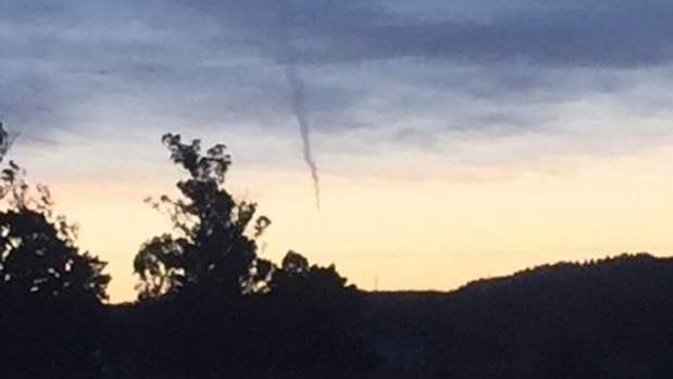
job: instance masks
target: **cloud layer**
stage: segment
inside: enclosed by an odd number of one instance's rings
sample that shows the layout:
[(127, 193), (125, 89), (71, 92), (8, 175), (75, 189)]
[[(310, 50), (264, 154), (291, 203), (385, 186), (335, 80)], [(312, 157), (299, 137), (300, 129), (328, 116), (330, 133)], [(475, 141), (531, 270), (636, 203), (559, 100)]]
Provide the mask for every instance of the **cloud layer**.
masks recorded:
[[(62, 142), (64, 132), (91, 137), (123, 133), (127, 130), (189, 130), (195, 134), (222, 130), (223, 135), (264, 133), (284, 140), (299, 139), (292, 120), (290, 94), (283, 76), (283, 65), (292, 59), (306, 83), (309, 114), (316, 129), (317, 146), (327, 155), (370, 153), (385, 154), (398, 150), (430, 149), (445, 157), (463, 150), (465, 155), (451, 159), (484, 164), (536, 157), (540, 154), (589, 153), (613, 153), (667, 141), (672, 136), (665, 125), (673, 100), (666, 89), (671, 83), (673, 52), (673, 5), (662, 0), (634, 1), (603, 0), (591, 2), (512, 1), (452, 2), (425, 0), (413, 3), (395, 0), (364, 3), (352, 0), (165, 0), (104, 2), (79, 0), (31, 1), (7, 0), (0, 5), (0, 116), (21, 131), (24, 143)], [(463, 145), (492, 150), (488, 157), (471, 155)]]

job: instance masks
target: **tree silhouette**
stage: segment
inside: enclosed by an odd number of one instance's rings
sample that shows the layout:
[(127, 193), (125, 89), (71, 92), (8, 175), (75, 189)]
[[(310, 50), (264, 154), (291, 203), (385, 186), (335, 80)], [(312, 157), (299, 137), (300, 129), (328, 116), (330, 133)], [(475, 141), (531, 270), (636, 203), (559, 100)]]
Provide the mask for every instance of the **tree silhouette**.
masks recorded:
[(0, 213), (0, 278), (5, 289), (22, 293), (30, 293), (41, 292), (53, 295), (83, 293), (94, 295), (100, 299), (107, 299), (105, 289), (111, 277), (102, 273), (106, 264), (87, 252), (81, 253), (75, 245), (76, 227), (68, 224), (64, 217), (53, 215), (51, 208), (52, 203), (47, 187), (38, 186), (39, 199), (29, 196), (29, 189), (18, 166), (11, 162), (9, 168), (2, 171), (0, 192), (9, 199), (10, 209)]
[(26, 183), (24, 170), (11, 160), (9, 166), (0, 172), (0, 197), (7, 201), (8, 209), (0, 213), (0, 286), (6, 291), (22, 294), (39, 293), (52, 295), (73, 294), (90, 294), (101, 300), (107, 298), (106, 287), (110, 279), (108, 275), (102, 273), (106, 264), (87, 252), (81, 253), (75, 244), (77, 227), (69, 224), (63, 216), (55, 216), (52, 210), (53, 203), (48, 187), (37, 185), (37, 195), (33, 197), (30, 186)]
[(282, 260), (280, 268), (274, 268), (269, 285), (271, 292), (275, 293), (308, 296), (314, 296), (324, 302), (329, 300), (332, 296), (337, 295), (341, 292), (355, 290), (355, 287), (351, 285), (347, 286), (347, 279), (341, 276), (337, 271), (334, 265), (323, 267), (316, 265), (310, 265), (308, 259), (294, 251), (290, 250)]
[[(64, 217), (55, 215), (52, 209), (53, 203), (47, 187), (38, 185), (35, 190), (26, 183), (24, 170), (11, 160), (0, 173), (0, 199), (4, 201), (0, 215), (0, 319), (1, 342), (0, 346), (0, 377), (93, 377), (97, 371), (90, 354), (101, 346), (102, 322), (100, 301), (107, 298), (106, 289), (110, 277), (103, 273), (105, 263), (86, 252), (82, 253), (75, 244), (77, 228), (67, 222)], [(0, 124), (0, 161), (5, 155), (10, 144), (6, 133)]]
[[(273, 265), (258, 258), (255, 240), (271, 222), (264, 216), (255, 218), (256, 203), (235, 200), (224, 188), (225, 176), (231, 163), (231, 158), (223, 144), (215, 145), (202, 154), (200, 140), (194, 140), (190, 143), (183, 143), (179, 134), (166, 134), (161, 139), (170, 152), (171, 160), (187, 172), (188, 177), (176, 184), (183, 197), (179, 199), (172, 199), (164, 194), (157, 200), (148, 197), (147, 202), (168, 213), (174, 227), (174, 233), (152, 238), (143, 245), (134, 260), (134, 271), (140, 277), (139, 294), (140, 299), (154, 298), (188, 289), (235, 296), (248, 292), (260, 291), (264, 286)], [(252, 235), (245, 234), (252, 223)]]

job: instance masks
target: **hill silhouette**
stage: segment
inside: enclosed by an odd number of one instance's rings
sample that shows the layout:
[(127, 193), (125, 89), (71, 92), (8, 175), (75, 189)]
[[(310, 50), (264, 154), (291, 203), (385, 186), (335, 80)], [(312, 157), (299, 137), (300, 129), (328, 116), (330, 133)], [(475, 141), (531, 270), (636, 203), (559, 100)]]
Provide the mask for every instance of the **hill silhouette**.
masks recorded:
[(412, 292), (373, 293), (368, 295), (368, 325), (373, 326), (369, 335), (387, 364), (401, 372), (416, 372), (424, 377), (469, 378), (662, 378), (673, 375), (673, 292), (673, 259), (636, 254), (583, 263), (561, 263), (524, 270), (510, 276), (476, 281), (450, 293)]

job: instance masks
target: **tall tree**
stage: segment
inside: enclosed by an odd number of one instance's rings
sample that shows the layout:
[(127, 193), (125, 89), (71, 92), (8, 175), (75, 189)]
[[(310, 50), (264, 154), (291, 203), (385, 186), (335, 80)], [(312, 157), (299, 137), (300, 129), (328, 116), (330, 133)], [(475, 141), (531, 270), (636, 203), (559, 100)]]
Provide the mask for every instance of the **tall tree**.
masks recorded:
[(164, 195), (157, 199), (147, 199), (155, 208), (162, 209), (169, 215), (174, 227), (174, 232), (152, 238), (143, 245), (134, 260), (134, 271), (140, 277), (139, 298), (154, 298), (188, 289), (235, 296), (260, 289), (270, 274), (271, 264), (258, 258), (255, 240), (271, 222), (264, 216), (255, 218), (256, 203), (235, 200), (224, 188), (225, 177), (232, 160), (224, 145), (218, 144), (202, 153), (200, 140), (194, 140), (190, 143), (183, 143), (180, 134), (165, 134), (161, 140), (170, 152), (170, 159), (187, 173), (187, 178), (179, 181), (175, 184), (183, 196), (177, 200)]

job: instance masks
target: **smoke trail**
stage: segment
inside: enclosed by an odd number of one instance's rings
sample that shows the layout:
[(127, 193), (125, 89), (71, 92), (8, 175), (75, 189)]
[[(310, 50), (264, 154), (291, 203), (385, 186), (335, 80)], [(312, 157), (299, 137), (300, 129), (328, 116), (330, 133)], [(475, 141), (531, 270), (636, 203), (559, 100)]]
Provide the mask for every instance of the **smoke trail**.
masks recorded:
[(316, 208), (320, 208), (320, 183), (317, 165), (312, 155), (311, 141), (310, 136), (310, 125), (307, 118), (307, 114), (305, 100), (304, 84), (297, 72), (297, 68), (291, 58), (285, 66), (285, 72), (288, 83), (292, 92), (292, 103), (295, 116), (299, 126), (303, 145), (303, 157), (310, 170), (313, 181), (316, 205)]

